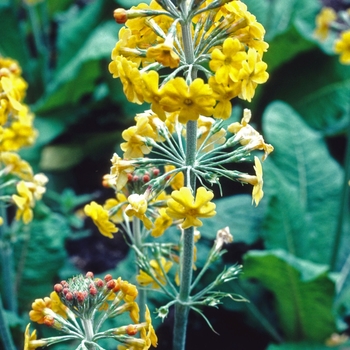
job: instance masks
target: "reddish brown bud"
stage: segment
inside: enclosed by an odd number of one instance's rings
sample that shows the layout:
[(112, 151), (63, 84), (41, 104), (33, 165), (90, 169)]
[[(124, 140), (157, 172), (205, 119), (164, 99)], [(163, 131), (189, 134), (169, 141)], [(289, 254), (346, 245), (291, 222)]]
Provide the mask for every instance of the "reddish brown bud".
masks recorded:
[(106, 276), (105, 274), (104, 280), (107, 282), (113, 279), (112, 275), (108, 274)]
[(154, 176), (158, 176), (160, 172), (161, 171), (157, 168), (153, 169), (153, 174)]
[(73, 300), (73, 294), (72, 293), (68, 291), (65, 295), (65, 299), (69, 301)]
[(109, 290), (110, 288), (110, 290), (115, 288), (116, 284), (115, 280), (111, 280), (109, 281), (108, 281), (106, 285)]
[(93, 272), (89, 272), (91, 271), (87, 272), (85, 276), (88, 278), (89, 278), (93, 279), (94, 277), (94, 276)]
[(64, 287), (68, 288), (69, 286), (68, 282), (64, 280), (59, 283)]
[(54, 325), (55, 321), (53, 317), (49, 315), (45, 315), (44, 318), (43, 322), (46, 326), (51, 327)]
[(63, 288), (62, 292), (65, 296), (69, 291), (69, 289), (67, 288)]
[(150, 175), (149, 174), (145, 174), (143, 177), (143, 182), (146, 183), (150, 181)]
[(133, 174), (132, 173), (128, 173), (127, 176), (128, 182), (131, 182), (133, 179)]
[(95, 286), (98, 288), (102, 288), (104, 286), (104, 282), (100, 279), (96, 279), (95, 282)]
[(128, 325), (126, 329), (126, 333), (130, 336), (132, 336), (136, 335), (138, 331), (137, 328), (138, 327), (134, 327), (136, 326), (131, 324), (129, 325)]
[(135, 182), (139, 181), (139, 176), (135, 175), (135, 177), (134, 175), (132, 181)]
[(55, 284), (54, 286), (54, 290), (57, 294), (58, 293), (62, 292), (63, 288), (62, 284)]
[(90, 289), (89, 290), (91, 295), (94, 296), (98, 293), (97, 289), (94, 287), (90, 287)]
[(79, 303), (83, 303), (85, 299), (86, 295), (84, 292), (75, 292), (75, 296), (76, 298)]
[(114, 11), (113, 15), (116, 22), (120, 24), (122, 24), (126, 22), (128, 18), (127, 15), (127, 11), (125, 9), (119, 8), (115, 10)]

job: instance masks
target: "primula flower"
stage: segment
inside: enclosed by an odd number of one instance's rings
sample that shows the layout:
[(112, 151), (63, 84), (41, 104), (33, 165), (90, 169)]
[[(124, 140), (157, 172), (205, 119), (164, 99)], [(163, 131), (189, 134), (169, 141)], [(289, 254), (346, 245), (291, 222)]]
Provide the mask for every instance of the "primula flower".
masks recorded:
[(161, 97), (161, 92), (158, 87), (159, 85), (159, 74), (153, 70), (146, 73), (142, 74), (142, 78), (144, 83), (144, 88), (143, 92), (144, 96), (144, 100), (149, 103), (151, 103), (151, 108), (154, 113), (163, 121), (165, 121), (166, 117), (165, 113), (163, 109), (159, 104)]
[(340, 37), (335, 43), (334, 49), (335, 53), (340, 54), (340, 61), (342, 64), (349, 65), (350, 63), (350, 30), (348, 30), (341, 33)]
[(14, 194), (12, 197), (13, 201), (14, 201), (18, 208), (16, 212), (16, 217), (15, 215), (16, 220), (18, 220), (22, 219), (24, 224), (27, 224), (32, 221), (33, 217), (33, 213), (32, 208), (35, 204), (33, 196), (33, 194), (28, 187), (24, 181), (20, 181), (17, 185), (16, 187), (17, 189), (18, 195)]
[(8, 172), (18, 176), (19, 177), (24, 180), (25, 180), (29, 181), (33, 179), (33, 171), (29, 163), (24, 160), (23, 161), (17, 153), (9, 152), (1, 152), (0, 157), (0, 162), (6, 167)]
[(122, 193), (117, 193), (115, 198), (111, 198), (107, 200), (106, 201), (103, 207), (108, 211), (116, 207), (122, 203), (126, 203), (122, 207), (121, 206), (117, 212), (116, 212), (109, 218), (112, 222), (117, 223), (121, 223), (124, 221), (123, 212), (125, 209), (127, 201), (127, 197)]
[(129, 128), (123, 131), (122, 135), (123, 139), (128, 142), (123, 143), (120, 145), (121, 149), (125, 152), (124, 155), (125, 158), (137, 158), (142, 157), (146, 154), (149, 154), (151, 150), (150, 147), (145, 144), (145, 137), (149, 137), (153, 139), (157, 136), (152, 128), (149, 124), (149, 120), (146, 116), (142, 116), (144, 117), (138, 118), (136, 125)]
[(146, 52), (147, 57), (155, 60), (160, 63), (165, 67), (176, 68), (179, 66), (180, 61), (180, 57), (175, 53), (173, 49), (174, 45), (173, 46), (174, 39), (170, 36), (168, 36), (164, 42), (155, 46), (151, 46), (151, 47), (147, 49), (147, 54)]
[(328, 7), (324, 7), (326, 8), (322, 8), (321, 12), (316, 16), (316, 29), (314, 33), (315, 35), (316, 36), (322, 40), (326, 39), (329, 33), (330, 26), (337, 18), (336, 12), (332, 8)]
[(105, 209), (100, 205), (93, 201), (89, 204), (88, 204), (84, 207), (84, 211), (87, 216), (91, 217), (94, 223), (97, 227), (102, 235), (103, 235), (109, 238), (113, 238), (113, 233), (114, 233), (118, 232), (118, 228), (115, 225), (115, 224), (110, 221), (109, 220), (109, 215), (107, 210)]
[(261, 61), (258, 52), (254, 49), (249, 49), (248, 51), (247, 60), (242, 63), (242, 67), (239, 73), (238, 78), (242, 82), (241, 91), (239, 97), (250, 102), (255, 94), (255, 90), (258, 84), (261, 84), (266, 82), (269, 76), (270, 75), (266, 72), (267, 66), (266, 62)]
[(147, 325), (147, 333), (144, 327), (141, 331), (141, 338), (145, 340), (148, 347), (148, 348), (152, 345), (153, 347), (157, 347), (158, 341), (155, 331), (153, 327), (149, 309), (148, 308), (146, 304), (145, 321)]
[(219, 84), (217, 81), (215, 76), (209, 78), (209, 85), (213, 91), (213, 96), (217, 101), (214, 111), (213, 115), (215, 118), (227, 120), (231, 116), (232, 112), (232, 105), (231, 100), (239, 95), (241, 91), (241, 82), (235, 82), (228, 78), (228, 82), (224, 84)]
[(253, 185), (252, 198), (252, 202), (255, 202), (256, 206), (258, 205), (264, 194), (262, 189), (263, 187), (263, 174), (262, 167), (260, 161), (258, 157), (254, 157), (255, 164), (254, 169), (256, 173), (256, 175), (254, 176), (246, 174), (242, 174), (238, 179), (242, 182), (247, 183)]
[(202, 145), (205, 140), (207, 144), (202, 148), (202, 152), (207, 152), (213, 149), (215, 145), (219, 145), (224, 144), (226, 140), (225, 138), (226, 132), (224, 128), (222, 128), (213, 134), (207, 139), (207, 137), (211, 130), (213, 123), (214, 125), (214, 121), (212, 118), (200, 116), (197, 126), (198, 127), (197, 136), (197, 149)]
[(133, 162), (129, 160), (123, 159), (119, 157), (115, 152), (111, 160), (112, 166), (110, 170), (110, 174), (115, 177), (116, 187), (118, 191), (122, 189), (126, 184), (128, 180), (128, 174), (132, 173), (134, 171), (135, 167), (133, 166)]
[[(184, 174), (181, 172), (177, 172), (174, 176), (173, 172), (170, 176), (169, 174), (170, 180), (170, 185), (173, 190), (178, 190), (183, 187), (184, 187)], [(171, 171), (176, 169), (176, 167), (172, 165), (167, 165), (163, 167), (166, 174), (167, 173)]]
[(230, 132), (235, 134), (235, 138), (240, 144), (244, 146), (248, 152), (255, 150), (263, 150), (265, 153), (262, 159), (265, 160), (270, 153), (275, 149), (271, 144), (266, 144), (261, 134), (260, 134), (252, 127), (248, 124), (251, 118), (251, 111), (245, 108), (243, 117), (240, 123), (236, 122), (229, 125), (227, 129)]
[[(153, 274), (156, 278), (157, 281), (163, 285), (167, 284), (166, 283), (166, 279), (163, 272), (168, 273), (171, 268), (173, 264), (171, 261), (167, 261), (163, 256), (160, 260), (161, 266), (159, 265), (158, 261), (157, 261), (153, 259), (150, 261), (150, 266)], [(141, 286), (146, 286), (151, 285), (151, 288), (155, 288), (156, 289), (160, 288), (159, 284), (154, 280), (152, 276), (148, 275), (145, 271), (141, 270), (139, 275), (136, 278), (138, 282)]]
[(213, 114), (213, 108), (216, 102), (212, 95), (213, 95), (212, 91), (208, 84), (205, 84), (203, 80), (199, 78), (195, 79), (189, 87), (183, 78), (178, 77), (165, 84), (162, 90), (162, 96), (160, 104), (166, 112), (179, 112), (178, 119), (180, 123), (185, 124), (189, 121), (196, 121), (200, 115), (209, 116)]
[(109, 69), (115, 78), (119, 77), (123, 85), (123, 90), (125, 95), (129, 101), (138, 104), (142, 104), (143, 100), (142, 87), (142, 80), (140, 71), (138, 69), (137, 64), (128, 60), (122, 56), (117, 56), (113, 62), (109, 64)]
[(50, 293), (51, 304), (50, 308), (57, 314), (66, 319), (67, 319), (68, 316), (67, 313), (68, 308), (61, 302), (61, 300), (58, 295), (58, 294), (54, 291)]
[(235, 82), (239, 81), (238, 80), (238, 73), (242, 66), (242, 62), (247, 59), (247, 55), (243, 46), (238, 39), (228, 38), (224, 42), (222, 52), (217, 48), (212, 52), (211, 56), (211, 60), (209, 63), (210, 69), (215, 72), (215, 76), (217, 83), (227, 85), (230, 79)]
[(35, 300), (32, 304), (32, 309), (29, 313), (30, 319), (31, 321), (36, 322), (43, 325), (45, 316), (50, 315), (49, 309), (51, 308), (51, 300), (48, 296), (43, 299), (35, 299)]
[(197, 227), (202, 226), (202, 222), (198, 218), (208, 218), (214, 216), (216, 213), (215, 208), (215, 204), (209, 201), (214, 197), (213, 192), (207, 190), (203, 187), (199, 187), (197, 190), (195, 199), (190, 189), (186, 187), (182, 187), (179, 191), (173, 191), (171, 195), (172, 198), (168, 200), (167, 204), (168, 204), (167, 214), (174, 219), (184, 219), (184, 220), (181, 226), (183, 230), (193, 226)]
[(166, 213), (166, 208), (161, 208), (159, 211), (159, 215), (155, 221), (153, 230), (151, 231), (151, 235), (154, 237), (160, 237), (162, 234), (163, 236), (164, 231), (172, 225), (173, 221), (171, 217)]
[(128, 200), (129, 204), (125, 209), (125, 213), (130, 217), (135, 216), (141, 220), (144, 224), (147, 229), (151, 229), (153, 226), (152, 222), (147, 217), (145, 214), (147, 210), (148, 206), (147, 198), (147, 194), (133, 194), (128, 197)]
[(36, 330), (34, 330), (30, 335), (30, 324), (28, 324), (25, 331), (24, 338), (24, 350), (33, 350), (39, 347), (43, 347), (49, 344), (48, 343), (46, 340), (37, 340)]

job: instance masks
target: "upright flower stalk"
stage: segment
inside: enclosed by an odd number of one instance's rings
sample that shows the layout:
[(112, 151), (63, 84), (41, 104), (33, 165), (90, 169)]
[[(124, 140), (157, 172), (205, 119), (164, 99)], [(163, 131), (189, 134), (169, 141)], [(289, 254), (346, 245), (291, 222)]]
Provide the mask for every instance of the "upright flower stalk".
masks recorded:
[[(229, 123), (224, 127), (224, 121), (232, 115), (232, 99), (237, 98), (250, 102), (254, 96), (256, 88), (268, 79), (267, 66), (262, 57), (269, 45), (264, 41), (264, 28), (241, 1), (217, 0), (152, 0), (149, 5), (142, 3), (128, 10), (116, 9), (113, 14), (117, 22), (124, 24), (119, 33), (119, 39), (112, 52), (109, 70), (113, 77), (120, 79), (126, 97), (130, 102), (138, 104), (148, 103), (150, 109), (136, 115), (134, 125), (123, 131), (122, 156), (113, 154), (110, 174), (104, 175), (103, 184), (115, 193), (102, 205), (92, 202), (85, 207), (85, 212), (94, 222), (102, 234), (111, 238), (121, 229), (137, 257), (139, 289), (157, 289), (169, 298), (169, 302), (156, 310), (159, 317), (166, 318), (170, 307), (175, 306), (173, 350), (185, 349), (187, 321), (191, 309), (205, 317), (200, 309), (204, 306), (216, 306), (224, 296), (240, 301), (242, 297), (218, 291), (220, 285), (236, 279), (242, 267), (237, 265), (226, 268), (208, 285), (201, 289), (200, 282), (206, 271), (223, 253), (223, 245), (232, 241), (230, 234), (220, 231), (204, 266), (193, 282), (198, 240), (203, 221), (216, 215), (212, 186), (217, 185), (222, 193), (220, 182), (222, 177), (253, 186), (252, 202), (258, 205), (263, 196), (263, 172), (258, 151), (263, 151), (262, 161), (274, 150), (250, 124), (251, 112), (246, 109), (240, 122)], [(253, 174), (227, 169), (226, 165), (243, 161), (254, 162), (252, 168)], [(166, 234), (173, 227), (177, 227), (178, 233)]]

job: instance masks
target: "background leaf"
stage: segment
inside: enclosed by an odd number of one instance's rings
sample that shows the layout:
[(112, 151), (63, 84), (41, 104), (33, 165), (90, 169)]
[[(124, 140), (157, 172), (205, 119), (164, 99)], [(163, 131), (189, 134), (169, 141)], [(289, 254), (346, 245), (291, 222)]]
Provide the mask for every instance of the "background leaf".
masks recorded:
[(274, 145), (274, 151), (264, 164), (266, 191), (269, 201), (263, 228), (266, 248), (270, 249), (281, 248), (301, 258), (324, 264), (329, 264), (339, 212), (339, 204), (343, 175), (343, 171), (339, 165), (330, 155), (321, 133), (309, 128), (295, 112), (287, 105), (281, 102), (274, 102), (265, 110), (263, 122), (266, 140)]
[(335, 284), (329, 275), (327, 265), (322, 265), (314, 264), (306, 260), (302, 260), (295, 257), (282, 250), (274, 250), (272, 251), (252, 251), (245, 255), (244, 260), (244, 278), (254, 278), (260, 281), (260, 283), (273, 293), (275, 301), (275, 308), (277, 315), (278, 323), (281, 328), (286, 339), (295, 341), (308, 340), (323, 342), (328, 337), (335, 331), (335, 324), (332, 311), (333, 297), (335, 290)]

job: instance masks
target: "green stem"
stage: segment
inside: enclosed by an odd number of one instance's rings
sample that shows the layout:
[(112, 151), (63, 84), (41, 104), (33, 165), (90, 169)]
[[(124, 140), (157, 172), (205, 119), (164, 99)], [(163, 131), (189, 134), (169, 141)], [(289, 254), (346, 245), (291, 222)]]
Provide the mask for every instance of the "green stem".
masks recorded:
[(348, 211), (349, 207), (348, 204), (349, 194), (350, 166), (350, 119), (349, 121), (347, 131), (347, 146), (345, 155), (344, 178), (341, 198), (339, 214), (336, 231), (330, 263), (331, 270), (336, 270), (337, 259), (338, 257), (341, 240), (344, 225), (344, 221), (348, 216)]
[(0, 229), (0, 249), (1, 261), (2, 283), (2, 287), (1, 291), (4, 298), (4, 302), (6, 309), (16, 313), (18, 308), (17, 303), (17, 294), (14, 273), (14, 268), (13, 251), (12, 244), (9, 237), (7, 237), (9, 232), (6, 209), (4, 205), (0, 205), (0, 215), (3, 219), (3, 223)]
[[(144, 251), (143, 243), (142, 239), (141, 230), (141, 220), (138, 218), (134, 216), (133, 219), (133, 231), (134, 243), (138, 250), (143, 253)], [(145, 319), (145, 315), (147, 300), (147, 294), (146, 290), (142, 289), (138, 289), (138, 303), (140, 311), (140, 322), (143, 322)], [(137, 254), (135, 252), (136, 258), (137, 259), (138, 258)], [(139, 270), (137, 270), (137, 273), (139, 273)]]
[(3, 307), (1, 295), (0, 293), (0, 338), (4, 347), (4, 349), (11, 350), (16, 350), (8, 325), (5, 319), (5, 311)]
[[(181, 255), (180, 268), (180, 289), (178, 297), (178, 301), (175, 306), (175, 320), (173, 334), (173, 350), (184, 350), (185, 348), (188, 317), (190, 308), (189, 304), (193, 270), (194, 231), (194, 226), (184, 230)], [(197, 133), (197, 121), (189, 121), (186, 126), (186, 165), (190, 167), (194, 165), (196, 157)], [(187, 20), (181, 23), (184, 49), (187, 63), (191, 65), (194, 61), (194, 55), (191, 28), (191, 23)], [(195, 194), (195, 182), (196, 178), (193, 170), (186, 173), (186, 186), (191, 188)], [(191, 80), (195, 79), (197, 75), (196, 69), (191, 69)], [(182, 8), (182, 12), (186, 14), (186, 9)], [(186, 6), (184, 1), (181, 5)]]

